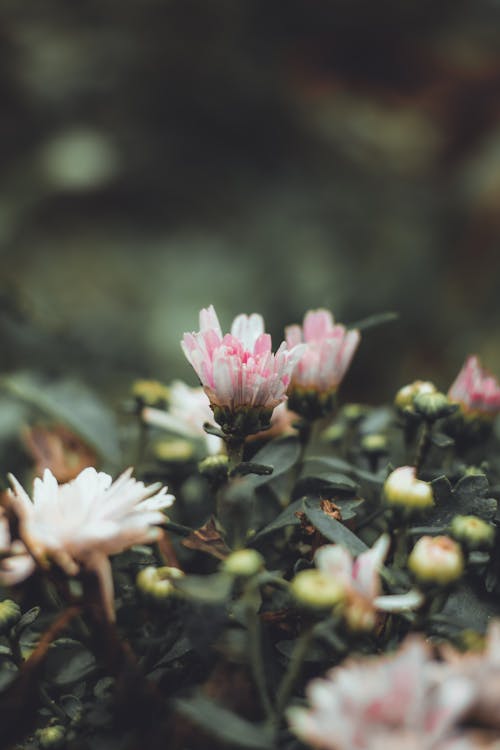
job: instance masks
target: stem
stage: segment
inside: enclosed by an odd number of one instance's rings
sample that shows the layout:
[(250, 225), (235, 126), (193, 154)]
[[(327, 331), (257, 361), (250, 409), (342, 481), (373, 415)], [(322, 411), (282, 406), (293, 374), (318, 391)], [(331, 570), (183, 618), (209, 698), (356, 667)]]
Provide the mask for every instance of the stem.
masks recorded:
[(231, 436), (227, 436), (225, 439), (228, 457), (228, 474), (231, 475), (231, 472), (242, 462), (244, 447), (244, 439)]
[(261, 623), (252, 601), (250, 599), (245, 608), (245, 615), (249, 637), (250, 659), (254, 681), (259, 695), (260, 701), (268, 720), (273, 720), (274, 716), (274, 710), (270, 700), (267, 685), (265, 674), (265, 666), (262, 652), (261, 633)]
[(416, 477), (420, 478), (421, 471), (429, 452), (431, 445), (432, 422), (426, 420), (424, 423), (423, 428), (417, 449), (415, 460)]
[(279, 723), (290, 697), (296, 682), (299, 678), (303, 663), (313, 637), (314, 626), (312, 624), (301, 634), (297, 641), (293, 650), (288, 668), (279, 687), (276, 700), (276, 722)]

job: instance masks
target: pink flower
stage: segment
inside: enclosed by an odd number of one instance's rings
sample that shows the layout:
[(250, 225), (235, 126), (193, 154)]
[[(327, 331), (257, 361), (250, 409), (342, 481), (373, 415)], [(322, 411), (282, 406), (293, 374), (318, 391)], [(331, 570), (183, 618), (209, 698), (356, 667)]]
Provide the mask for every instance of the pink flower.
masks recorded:
[(428, 648), (420, 637), (410, 637), (395, 655), (363, 658), (349, 661), (329, 672), (325, 679), (312, 680), (306, 692), (311, 708), (291, 708), (288, 717), (293, 730), (306, 743), (315, 748), (326, 750), (398, 750), (405, 748), (412, 750), (445, 750), (463, 746), (456, 743), (451, 731), (469, 706), (473, 696), (473, 689), (466, 678), (450, 676), (444, 679), (439, 664), (430, 661)]
[(151, 542), (159, 538), (160, 532), (157, 526), (166, 520), (162, 510), (173, 503), (175, 498), (157, 484), (148, 487), (132, 478), (130, 468), (114, 482), (108, 474), (87, 467), (70, 483), (60, 485), (48, 468), (42, 478), (35, 478), (32, 500), (14, 476), (8, 475), (14, 490), (10, 491), (9, 506), (18, 518), (20, 539), (30, 554), (32, 564), (21, 570), (14, 557), (5, 559), (12, 574), (8, 582), (19, 582), (34, 570), (33, 560), (44, 569), (53, 561), (69, 576), (76, 576), (81, 568), (94, 572), (98, 577), (107, 614), (111, 620), (113, 616), (113, 583), (109, 555), (116, 554), (134, 545)]
[[(197, 374), (214, 410), (216, 421), (224, 420), (222, 426), (231, 431), (230, 426), (235, 414), (243, 409), (264, 412), (264, 423), (268, 423), (274, 408), (285, 399), (293, 369), (302, 351), (300, 347), (290, 348), (283, 342), (273, 355), (270, 335), (264, 332), (264, 320), (259, 314), (239, 315), (233, 322), (230, 334), (223, 335), (214, 307), (210, 306), (200, 312), (200, 331), (196, 333), (186, 333), (181, 343), (184, 353)], [(263, 425), (255, 425), (259, 429)], [(255, 432), (256, 428), (248, 431)]]
[(405, 594), (381, 595), (380, 571), (389, 548), (390, 540), (388, 535), (382, 535), (370, 549), (360, 554), (355, 561), (349, 550), (340, 545), (325, 545), (319, 548), (315, 556), (316, 566), (323, 572), (330, 575), (342, 584), (346, 592), (346, 602), (344, 614), (348, 627), (355, 631), (372, 629), (375, 625), (376, 611), (396, 612), (418, 608), (423, 602), (423, 597), (420, 592), (413, 590)]
[(313, 390), (323, 393), (336, 391), (350, 364), (360, 340), (360, 333), (356, 330), (347, 331), (343, 325), (334, 324), (333, 316), (329, 311), (321, 309), (307, 312), (304, 318), (303, 328), (295, 324), (286, 328), (286, 340), (289, 348), (294, 347), (304, 340), (306, 347), (293, 374), (293, 387), (309, 390)]
[(451, 401), (459, 403), (465, 411), (477, 412), (484, 416), (494, 416), (500, 412), (500, 385), (495, 377), (481, 366), (477, 356), (469, 356), (448, 392), (448, 396)]

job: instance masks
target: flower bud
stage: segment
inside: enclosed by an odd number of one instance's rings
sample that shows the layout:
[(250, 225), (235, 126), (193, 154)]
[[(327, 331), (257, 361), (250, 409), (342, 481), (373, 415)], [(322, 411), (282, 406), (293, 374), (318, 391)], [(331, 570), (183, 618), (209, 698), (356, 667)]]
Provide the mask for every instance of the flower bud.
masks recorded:
[(38, 730), (36, 733), (40, 747), (46, 750), (55, 750), (63, 746), (65, 738), (65, 729), (63, 726), (55, 724)]
[(450, 527), (451, 536), (469, 550), (484, 549), (492, 547), (495, 535), (495, 527), (482, 519), (472, 515), (456, 515), (452, 520)]
[(193, 458), (194, 450), (193, 444), (186, 440), (178, 439), (173, 439), (171, 440), (163, 440), (156, 443), (154, 447), (154, 453), (157, 459), (164, 462), (175, 463), (180, 463), (188, 461)]
[(457, 410), (457, 405), (451, 403), (445, 394), (437, 391), (429, 393), (420, 393), (413, 398), (413, 407), (415, 411), (429, 421), (435, 421), (441, 418), (448, 416)]
[(290, 591), (300, 606), (315, 610), (327, 610), (332, 608), (344, 600), (345, 596), (345, 590), (341, 583), (337, 581), (329, 575), (317, 569), (308, 569), (299, 572), (291, 582)]
[(387, 438), (384, 434), (374, 433), (373, 434), (365, 435), (361, 441), (361, 448), (365, 453), (378, 455), (387, 451)]
[(418, 511), (430, 508), (434, 503), (433, 492), (430, 484), (416, 478), (416, 471), (414, 467), (404, 466), (393, 471), (387, 478), (384, 484), (383, 491), (387, 505), (411, 511)]
[(399, 410), (412, 409), (413, 407), (413, 402), (415, 397), (420, 394), (426, 394), (437, 392), (435, 387), (431, 382), (418, 380), (401, 388), (397, 393), (395, 399), (395, 405)]
[(464, 560), (461, 548), (454, 540), (446, 536), (423, 536), (416, 543), (408, 559), (408, 566), (411, 571), (420, 582), (446, 585), (456, 580), (462, 576), (464, 569)]
[(218, 454), (220, 455), (207, 456), (206, 458), (199, 462), (198, 467), (200, 474), (210, 481), (216, 483), (222, 483), (227, 479), (228, 471), (228, 456), (224, 454)]
[(184, 573), (178, 568), (165, 566), (158, 568), (151, 566), (147, 566), (138, 573), (136, 580), (136, 585), (143, 594), (149, 598), (159, 601), (169, 598), (175, 592), (175, 588), (172, 581), (183, 577)]
[(169, 399), (169, 388), (158, 381), (141, 379), (135, 381), (132, 386), (132, 395), (141, 407), (146, 406), (160, 408), (165, 408)]
[(264, 559), (258, 551), (251, 549), (241, 549), (230, 554), (223, 563), (224, 570), (231, 575), (241, 577), (251, 577), (261, 571), (264, 567)]
[(17, 603), (9, 599), (4, 599), (0, 604), (0, 633), (6, 633), (18, 622), (21, 617), (21, 610)]

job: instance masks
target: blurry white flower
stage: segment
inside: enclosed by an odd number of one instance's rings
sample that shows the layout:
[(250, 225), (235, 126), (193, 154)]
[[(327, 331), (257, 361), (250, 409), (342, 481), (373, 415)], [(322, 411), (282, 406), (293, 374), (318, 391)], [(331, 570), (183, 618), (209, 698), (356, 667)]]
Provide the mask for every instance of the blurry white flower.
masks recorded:
[[(136, 544), (151, 542), (159, 538), (160, 530), (156, 527), (166, 519), (162, 511), (173, 503), (174, 497), (158, 484), (147, 487), (141, 482), (131, 478), (132, 469), (127, 470), (114, 483), (108, 474), (87, 467), (71, 482), (59, 485), (50, 470), (44, 471), (43, 479), (35, 478), (32, 500), (14, 476), (8, 475), (13, 488), (10, 492), (9, 506), (18, 517), (20, 538), (38, 565), (45, 568), (53, 561), (71, 576), (77, 575), (81, 568), (94, 572), (98, 577), (107, 615), (113, 619), (113, 584), (109, 555), (116, 554)], [(32, 571), (28, 570), (23, 576), (19, 570), (18, 582)], [(9, 557), (4, 564), (14, 559)]]
[(408, 639), (395, 655), (351, 660), (329, 672), (326, 679), (312, 680), (306, 692), (311, 708), (291, 708), (288, 717), (293, 730), (307, 745), (325, 750), (448, 750), (470, 746), (457, 739), (450, 733), (473, 700), (474, 689), (466, 678), (451, 676), (443, 680), (439, 663), (429, 661), (429, 652), (422, 638), (414, 637)]
[(192, 388), (180, 381), (174, 381), (169, 389), (169, 402), (168, 411), (147, 407), (142, 410), (142, 417), (146, 423), (154, 426), (194, 440), (203, 440), (208, 454), (213, 455), (218, 453), (222, 450), (223, 442), (221, 438), (206, 433), (202, 426), (207, 422), (215, 426), (208, 396), (202, 387)]
[(388, 535), (382, 535), (370, 550), (362, 553), (355, 559), (347, 549), (340, 545), (325, 545), (319, 548), (315, 556), (315, 562), (320, 571), (330, 576), (344, 587), (346, 594), (344, 616), (348, 625), (353, 631), (373, 629), (377, 611), (396, 612), (418, 608), (423, 602), (423, 597), (420, 592), (413, 590), (405, 594), (381, 595), (380, 571), (388, 552), (390, 540)]

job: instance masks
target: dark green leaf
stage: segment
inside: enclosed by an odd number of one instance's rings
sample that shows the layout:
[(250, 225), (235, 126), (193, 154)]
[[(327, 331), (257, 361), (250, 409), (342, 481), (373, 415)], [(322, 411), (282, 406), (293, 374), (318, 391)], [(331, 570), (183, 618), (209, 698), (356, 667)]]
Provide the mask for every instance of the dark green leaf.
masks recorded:
[(486, 496), (489, 489), (489, 484), (486, 476), (482, 474), (474, 474), (472, 475), (464, 476), (455, 486), (453, 490), (454, 496), (461, 505), (466, 506), (471, 503), (477, 498)]
[(35, 606), (23, 614), (15, 627), (15, 632), (17, 636), (26, 628), (32, 625), (38, 617), (42, 609), (38, 606)]
[(190, 721), (204, 730), (209, 734), (235, 747), (249, 748), (251, 750), (273, 750), (274, 746), (272, 735), (266, 728), (255, 723), (247, 721), (232, 712), (213, 702), (201, 696), (197, 696), (190, 699), (180, 699), (175, 702), (177, 710)]
[(84, 679), (92, 674), (96, 671), (96, 664), (94, 656), (77, 641), (65, 638), (61, 638), (54, 642), (50, 648), (45, 668), (45, 676), (48, 681), (60, 687), (68, 687)]
[(323, 472), (315, 476), (304, 476), (297, 482), (293, 490), (292, 497), (295, 498), (310, 494), (322, 494), (326, 493), (335, 495), (336, 493), (345, 494), (352, 496), (357, 493), (358, 485), (352, 479), (345, 475), (341, 474), (327, 472)]
[(366, 544), (343, 524), (327, 515), (322, 511), (318, 504), (313, 501), (305, 500), (303, 506), (304, 511), (308, 519), (321, 534), (330, 541), (336, 543), (340, 544), (348, 549), (352, 554), (357, 555), (367, 550)]
[(432, 443), (437, 447), (442, 448), (446, 448), (454, 445), (455, 441), (449, 436), (439, 432), (434, 432), (431, 437)]
[(273, 468), (273, 473), (269, 476), (264, 475), (260, 476), (255, 475), (248, 478), (254, 487), (270, 482), (290, 469), (300, 457), (301, 448), (298, 439), (294, 437), (287, 437), (285, 438), (279, 438), (271, 441), (261, 448), (252, 458), (252, 463), (262, 464)]
[(301, 522), (299, 520), (295, 515), (296, 511), (302, 510), (302, 498), (300, 498), (293, 502), (284, 509), (273, 521), (258, 532), (251, 540), (253, 542), (284, 527), (292, 525), (297, 525)]
[(120, 453), (116, 424), (114, 415), (91, 390), (78, 381), (68, 380), (53, 382), (45, 380), (41, 376), (25, 372), (20, 372), (1, 378), (0, 385), (23, 401), (30, 404), (52, 418), (65, 424), (77, 434), (103, 458), (113, 464), (119, 463)]

